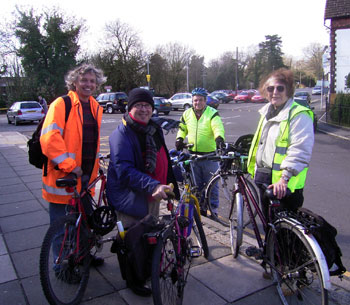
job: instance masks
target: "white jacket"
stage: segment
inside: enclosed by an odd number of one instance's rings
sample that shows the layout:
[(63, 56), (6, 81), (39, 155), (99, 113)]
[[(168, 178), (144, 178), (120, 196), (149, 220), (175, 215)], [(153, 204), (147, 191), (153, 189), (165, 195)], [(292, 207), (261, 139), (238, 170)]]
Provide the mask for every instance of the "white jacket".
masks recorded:
[[(301, 113), (301, 114), (295, 116), (290, 122), (290, 144), (289, 144), (286, 157), (281, 164), (282, 174), (288, 176), (288, 177), (295, 176), (309, 165), (311, 157), (314, 141), (314, 136), (313, 123), (310, 117), (306, 114)], [(289, 99), (286, 103), (281, 111), (274, 117), (268, 120), (264, 119), (262, 127), (262, 132), (256, 156), (256, 165), (259, 167), (265, 167), (272, 168), (272, 166), (276, 145), (275, 141), (278, 135), (280, 122), (287, 119), (289, 111), (293, 102), (293, 99)], [(258, 111), (262, 115), (265, 117), (271, 104), (268, 103)]]

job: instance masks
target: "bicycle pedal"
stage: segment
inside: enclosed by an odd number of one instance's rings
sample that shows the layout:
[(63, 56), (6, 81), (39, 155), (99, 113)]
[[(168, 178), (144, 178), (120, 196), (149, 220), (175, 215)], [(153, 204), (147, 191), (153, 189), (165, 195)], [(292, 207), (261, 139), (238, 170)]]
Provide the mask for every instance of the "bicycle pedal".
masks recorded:
[(190, 254), (192, 258), (200, 257), (201, 255), (201, 250), (199, 246), (192, 246), (190, 249)]
[(245, 250), (247, 256), (252, 257), (252, 255), (255, 259), (259, 260), (257, 259), (263, 259), (263, 254), (262, 250), (257, 248), (258, 247), (252, 246), (251, 246), (247, 248), (246, 251)]

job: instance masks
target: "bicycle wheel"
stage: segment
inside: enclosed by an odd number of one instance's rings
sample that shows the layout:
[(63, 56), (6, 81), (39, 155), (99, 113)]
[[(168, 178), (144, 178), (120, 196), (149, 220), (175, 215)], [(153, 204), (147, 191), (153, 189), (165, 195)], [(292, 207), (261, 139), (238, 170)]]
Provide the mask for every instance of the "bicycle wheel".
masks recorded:
[[(219, 174), (213, 177), (209, 182), (207, 186), (206, 193), (206, 201), (207, 206), (211, 213), (211, 218), (226, 226), (230, 225), (229, 217), (231, 207), (233, 190), (234, 190), (235, 184), (237, 178), (235, 174), (231, 173), (225, 174)], [(251, 191), (253, 196), (258, 203), (259, 199), (258, 193), (254, 184), (250, 181), (250, 177), (246, 177), (246, 181), (248, 186)], [(245, 206), (243, 206), (243, 226), (244, 228), (249, 225), (250, 219)], [(219, 205), (215, 210), (215, 202), (219, 201)], [(255, 211), (254, 210), (254, 218), (258, 212)], [(215, 186), (218, 190), (216, 194), (215, 190)], [(214, 201), (214, 204), (211, 203)]]
[(318, 262), (310, 244), (299, 229), (292, 225), (284, 221), (276, 222), (274, 230), (270, 230), (267, 241), (267, 254), (272, 270), (272, 276), (281, 300), (283, 304), (320, 304), (324, 305), (328, 304), (328, 293), (324, 286), (322, 279), (322, 273)]
[(168, 231), (163, 238), (159, 240), (154, 250), (152, 260), (152, 273), (151, 278), (152, 292), (154, 305), (178, 305), (182, 304), (185, 281), (184, 276), (184, 270), (181, 264), (180, 258), (181, 254), (177, 254), (177, 238), (176, 233), (172, 231)]
[(230, 217), (230, 233), (231, 251), (234, 258), (237, 258), (241, 244), (242, 244), (243, 236), (243, 199), (242, 194), (238, 192), (239, 193), (236, 193), (233, 205), (232, 215)]
[(202, 223), (199, 216), (196, 208), (194, 208), (193, 211), (193, 217), (194, 219), (192, 227), (193, 232), (195, 235), (197, 244), (193, 245), (199, 247), (202, 251), (204, 255), (205, 259), (209, 257), (209, 250), (206, 237), (204, 231)]
[[(79, 304), (82, 299), (88, 283), (89, 276), (90, 254), (88, 242), (87, 228), (81, 225), (78, 239), (78, 228), (76, 225), (76, 215), (68, 215), (59, 219), (51, 225), (46, 234), (41, 248), (40, 259), (40, 280), (45, 296), (50, 304), (61, 305), (70, 305)], [(77, 246), (79, 240), (79, 250)]]

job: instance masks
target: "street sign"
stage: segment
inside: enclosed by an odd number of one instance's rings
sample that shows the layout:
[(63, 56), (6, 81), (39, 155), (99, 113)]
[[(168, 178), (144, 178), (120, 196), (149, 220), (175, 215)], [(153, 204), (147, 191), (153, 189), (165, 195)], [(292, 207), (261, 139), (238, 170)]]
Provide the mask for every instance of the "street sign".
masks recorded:
[(150, 82), (151, 76), (152, 75), (148, 74), (146, 76), (147, 82)]

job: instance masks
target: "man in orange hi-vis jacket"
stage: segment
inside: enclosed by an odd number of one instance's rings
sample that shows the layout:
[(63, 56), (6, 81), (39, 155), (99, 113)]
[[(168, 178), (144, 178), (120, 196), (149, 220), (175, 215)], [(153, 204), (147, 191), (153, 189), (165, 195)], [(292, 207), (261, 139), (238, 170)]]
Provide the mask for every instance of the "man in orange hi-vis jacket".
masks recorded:
[[(87, 175), (91, 181), (97, 177), (98, 169), (98, 157), (100, 144), (99, 140), (101, 123), (103, 110), (97, 101), (92, 97), (98, 86), (105, 82), (105, 78), (102, 71), (91, 65), (83, 64), (68, 73), (65, 80), (69, 91), (68, 96), (71, 103), (71, 107), (66, 121), (66, 104), (63, 97), (57, 98), (50, 106), (43, 125), (40, 140), (43, 154), (48, 157), (47, 176), (43, 173), (42, 182), (43, 180), (42, 197), (49, 202), (50, 224), (65, 214), (65, 206), (74, 193), (67, 193), (66, 188), (59, 188), (55, 185), (57, 179), (66, 175), (71, 172), (76, 174), (78, 178), (78, 190), (80, 193), (81, 187), (81, 181), (80, 176)], [(94, 266), (103, 264), (103, 259), (99, 258), (93, 257), (92, 263)]]

